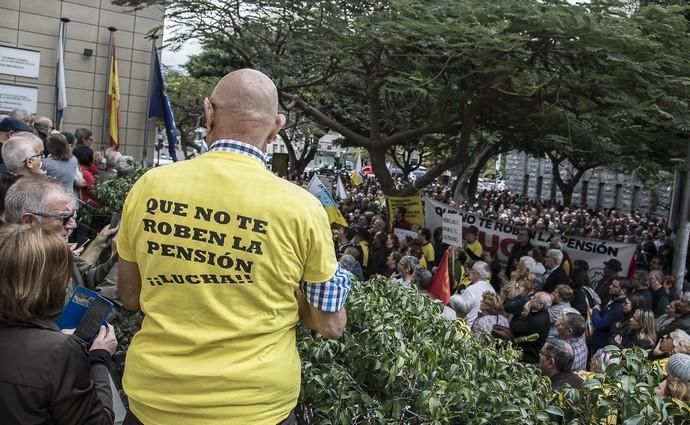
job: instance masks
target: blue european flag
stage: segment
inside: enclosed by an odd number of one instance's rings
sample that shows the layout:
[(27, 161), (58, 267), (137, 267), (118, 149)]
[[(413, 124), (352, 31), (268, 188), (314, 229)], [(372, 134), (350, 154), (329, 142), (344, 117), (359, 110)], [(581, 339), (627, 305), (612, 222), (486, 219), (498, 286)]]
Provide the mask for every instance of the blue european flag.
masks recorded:
[(154, 60), (154, 65), (153, 70), (154, 74), (152, 83), (149, 110), (149, 117), (155, 117), (162, 118), (165, 123), (166, 132), (170, 157), (173, 161), (177, 161), (176, 153), (177, 131), (173, 114), (169, 99), (165, 92), (165, 86), (161, 70), (159, 59), (157, 54), (153, 54)]

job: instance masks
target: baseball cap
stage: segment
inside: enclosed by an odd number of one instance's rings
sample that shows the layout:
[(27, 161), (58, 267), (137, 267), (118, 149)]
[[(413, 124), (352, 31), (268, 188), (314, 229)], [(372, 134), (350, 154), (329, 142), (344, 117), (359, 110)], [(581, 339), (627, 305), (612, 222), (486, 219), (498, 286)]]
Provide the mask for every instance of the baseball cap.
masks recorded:
[(12, 117), (5, 117), (0, 123), (0, 131), (3, 132), (16, 131), (20, 131), (33, 132), (33, 129), (27, 125), (22, 121), (16, 118)]

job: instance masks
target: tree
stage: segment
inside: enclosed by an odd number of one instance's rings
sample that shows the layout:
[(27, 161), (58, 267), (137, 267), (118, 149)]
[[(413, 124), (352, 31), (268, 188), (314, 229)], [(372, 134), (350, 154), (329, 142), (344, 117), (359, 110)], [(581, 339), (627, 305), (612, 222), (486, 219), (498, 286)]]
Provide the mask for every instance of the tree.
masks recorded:
[[(284, 109), (298, 108), (319, 124), (341, 133), (348, 144), (366, 149), (385, 194), (408, 194), (427, 184), (448, 169), (464, 170), (471, 164), (472, 141), (477, 132), (506, 131), (508, 124), (525, 122), (534, 113), (550, 108), (562, 109), (585, 121), (599, 116), (616, 117), (610, 124), (625, 123), (620, 114), (635, 119), (642, 130), (648, 126), (646, 120), (657, 119), (665, 114), (675, 115), (688, 109), (682, 96), (688, 93), (679, 64), (688, 63), (678, 46), (686, 44), (687, 23), (676, 10), (648, 6), (632, 16), (622, 12), (623, 2), (599, 1), (586, 5), (573, 5), (560, 1), (449, 1), (398, 0), (353, 2), (330, 0), (303, 2), (276, 0), (257, 2), (194, 0), (173, 0), (168, 9), (168, 20), (180, 26), (179, 38), (197, 37), (209, 51), (195, 66), (218, 75), (241, 66), (264, 70), (276, 80)], [(397, 191), (386, 165), (386, 154), (394, 148), (419, 143), (428, 135), (436, 135), (449, 142), (448, 154), (413, 185)], [(683, 100), (672, 109), (667, 109), (671, 97)], [(496, 116), (510, 116), (507, 122), (497, 123)], [(673, 31), (676, 37), (662, 37)]]
[(203, 99), (209, 95), (217, 83), (219, 78), (211, 77), (207, 77), (197, 78), (185, 75), (178, 71), (168, 70), (165, 75), (165, 79), (167, 91), (175, 118), (175, 122), (180, 133), (182, 149), (186, 157), (188, 150), (184, 147), (190, 147), (200, 152), (200, 147), (194, 143), (196, 129), (203, 126), (204, 111), (203, 106)]

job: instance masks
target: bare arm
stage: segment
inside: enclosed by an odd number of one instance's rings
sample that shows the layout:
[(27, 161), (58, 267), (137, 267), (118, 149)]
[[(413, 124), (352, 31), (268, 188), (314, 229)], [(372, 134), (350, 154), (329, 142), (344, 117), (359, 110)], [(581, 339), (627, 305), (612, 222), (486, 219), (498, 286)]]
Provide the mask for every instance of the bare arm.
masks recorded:
[(319, 310), (307, 302), (304, 295), (300, 289), (296, 289), (296, 294), (299, 306), (299, 314), (300, 322), (311, 329), (317, 332), (325, 338), (332, 339), (336, 339), (341, 336), (347, 322), (347, 315), (344, 307), (340, 310), (332, 313)]
[(138, 266), (136, 263), (127, 261), (119, 257), (118, 284), (118, 293), (123, 305), (125, 309), (132, 311), (136, 311), (140, 309), (139, 299), (141, 291), (141, 280)]

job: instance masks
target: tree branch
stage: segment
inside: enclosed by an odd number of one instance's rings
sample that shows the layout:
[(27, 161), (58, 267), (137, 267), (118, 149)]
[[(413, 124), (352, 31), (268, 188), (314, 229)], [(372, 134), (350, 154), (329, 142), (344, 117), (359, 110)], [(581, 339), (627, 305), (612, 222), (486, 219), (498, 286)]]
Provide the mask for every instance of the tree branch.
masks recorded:
[(300, 97), (299, 96), (281, 91), (280, 96), (287, 99), (292, 102), (303, 111), (310, 116), (316, 121), (342, 135), (352, 144), (359, 147), (362, 147), (368, 150), (371, 149), (372, 144), (370, 139), (344, 126), (317, 109), (311, 106)]

